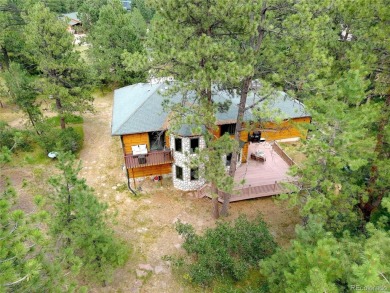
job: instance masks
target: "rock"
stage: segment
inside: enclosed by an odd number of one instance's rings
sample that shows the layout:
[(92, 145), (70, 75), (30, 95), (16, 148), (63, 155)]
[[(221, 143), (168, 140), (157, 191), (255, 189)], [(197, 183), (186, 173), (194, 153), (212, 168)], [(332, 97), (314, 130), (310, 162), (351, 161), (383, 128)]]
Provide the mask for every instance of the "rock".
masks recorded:
[(137, 278), (141, 278), (147, 276), (148, 273), (147, 272), (142, 270), (136, 269), (136, 274)]
[(115, 190), (118, 188), (115, 186), (113, 186), (112, 189)]
[(153, 271), (153, 267), (149, 264), (139, 264), (139, 269), (146, 271)]
[(181, 245), (182, 244), (175, 244), (174, 247), (178, 249), (180, 249)]
[(163, 266), (155, 266), (154, 271), (156, 274), (165, 273), (165, 270)]
[(137, 232), (142, 233), (146, 232), (148, 229), (146, 227), (142, 227), (142, 228), (137, 229)]
[(142, 284), (143, 284), (141, 280), (136, 280), (133, 285), (133, 287), (132, 287), (130, 292), (135, 293), (141, 292), (140, 291), (141, 286), (142, 288)]

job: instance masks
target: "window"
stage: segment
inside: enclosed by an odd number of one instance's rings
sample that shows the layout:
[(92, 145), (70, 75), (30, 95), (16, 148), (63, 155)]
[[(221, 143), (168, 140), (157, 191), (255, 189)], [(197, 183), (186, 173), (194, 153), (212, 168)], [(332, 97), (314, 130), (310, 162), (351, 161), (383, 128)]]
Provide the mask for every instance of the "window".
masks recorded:
[(190, 151), (191, 153), (195, 153), (196, 149), (199, 148), (199, 138), (194, 138), (190, 139)]
[(234, 135), (235, 133), (236, 128), (236, 124), (224, 124), (226, 125), (221, 125), (221, 135), (224, 135), (226, 132), (230, 134), (230, 135)]
[(180, 138), (175, 138), (175, 151), (180, 152), (182, 152), (182, 139)]
[(179, 179), (183, 180), (183, 168), (179, 166), (176, 166), (176, 178)]
[(191, 181), (196, 180), (200, 179), (199, 178), (198, 172), (198, 168), (191, 168), (190, 171), (190, 177)]
[(232, 157), (232, 153), (228, 153), (230, 154), (227, 154), (226, 159), (226, 166), (230, 166)]
[(149, 132), (149, 138), (150, 146), (150, 150), (163, 150), (164, 146), (164, 144), (165, 132), (161, 131), (156, 131), (158, 132)]

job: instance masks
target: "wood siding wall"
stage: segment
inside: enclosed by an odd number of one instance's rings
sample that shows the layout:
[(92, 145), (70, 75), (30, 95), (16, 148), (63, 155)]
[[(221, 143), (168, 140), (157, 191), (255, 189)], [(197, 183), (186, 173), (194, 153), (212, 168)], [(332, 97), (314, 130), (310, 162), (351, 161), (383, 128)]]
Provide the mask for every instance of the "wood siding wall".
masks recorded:
[[(311, 121), (311, 117), (302, 117), (300, 118), (294, 118), (290, 120), (283, 121), (280, 125), (275, 123), (271, 122), (266, 123), (262, 128), (266, 130), (261, 131), (261, 137), (266, 139), (267, 141), (271, 141), (283, 139), (293, 138), (295, 137), (306, 138), (307, 134), (307, 130), (300, 129), (299, 124), (307, 123), (308, 125)], [(248, 140), (248, 136), (249, 132), (247, 130), (243, 130), (240, 134), (240, 140), (247, 142), (244, 146), (242, 152), (242, 162), (244, 163), (247, 161), (249, 145)], [(217, 130), (213, 132), (213, 133), (217, 139), (221, 136), (221, 126), (218, 126)], [(233, 134), (231, 137), (234, 138)]]
[(138, 168), (128, 169), (128, 172), (129, 178), (134, 178), (150, 176), (156, 176), (160, 175), (169, 174), (172, 172), (172, 166), (169, 162), (169, 164), (165, 164), (152, 166), (142, 167)]
[(303, 117), (299, 118), (294, 118), (290, 120), (283, 121), (282, 123), (278, 124), (271, 122), (266, 123), (262, 126), (263, 130), (261, 132), (261, 137), (266, 139), (268, 141), (278, 140), (297, 137), (306, 138), (307, 134), (307, 130), (301, 129), (299, 124), (310, 123), (311, 119), (310, 117)]
[(148, 133), (141, 133), (137, 134), (132, 134), (124, 135), (122, 136), (123, 142), (123, 146), (125, 154), (129, 154), (132, 153), (132, 149), (131, 146), (142, 144), (146, 144), (148, 149), (149, 150), (150, 150), (149, 137)]

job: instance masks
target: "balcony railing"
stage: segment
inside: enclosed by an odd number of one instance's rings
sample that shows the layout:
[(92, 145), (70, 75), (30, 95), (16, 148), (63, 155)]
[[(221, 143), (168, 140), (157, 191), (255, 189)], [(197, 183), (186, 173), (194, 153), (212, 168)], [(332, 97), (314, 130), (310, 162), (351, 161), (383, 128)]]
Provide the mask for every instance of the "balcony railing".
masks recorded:
[(173, 161), (173, 157), (172, 152), (171, 150), (162, 150), (158, 151), (151, 151), (144, 155), (135, 155), (129, 154), (125, 155), (125, 161), (126, 167), (127, 169), (134, 168), (145, 167), (149, 166), (165, 164), (174, 162)]

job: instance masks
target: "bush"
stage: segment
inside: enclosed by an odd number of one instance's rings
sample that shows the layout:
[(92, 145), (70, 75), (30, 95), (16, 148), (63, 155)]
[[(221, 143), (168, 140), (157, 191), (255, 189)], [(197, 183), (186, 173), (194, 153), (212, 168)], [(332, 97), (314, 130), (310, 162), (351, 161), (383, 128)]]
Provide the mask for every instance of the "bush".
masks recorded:
[(42, 133), (39, 137), (38, 140), (42, 148), (43, 148), (48, 152), (56, 151), (59, 152), (68, 152), (77, 153), (82, 147), (83, 141), (83, 137), (82, 128), (74, 129), (76, 128), (69, 127), (63, 130), (57, 128), (49, 127), (51, 126), (46, 124), (42, 126)]
[(69, 127), (65, 129), (60, 131), (58, 138), (57, 145), (57, 150), (66, 152), (69, 151), (73, 153), (77, 152), (81, 149), (83, 141), (82, 135), (81, 135), (73, 128)]
[[(0, 148), (5, 147), (11, 149), (14, 147), (13, 152), (17, 149), (25, 151), (31, 151), (33, 142), (31, 137), (31, 132), (27, 130), (21, 130), (13, 128), (3, 121), (0, 121)], [(15, 142), (16, 146), (14, 148)]]
[(274, 253), (276, 248), (276, 244), (265, 223), (260, 216), (251, 223), (245, 216), (241, 216), (231, 225), (225, 222), (219, 222), (216, 228), (212, 229), (207, 229), (203, 236), (196, 235), (192, 226), (188, 224), (184, 224), (180, 222), (176, 222), (176, 229), (180, 235), (184, 236), (185, 241), (183, 247), (191, 257), (191, 261), (185, 264), (185, 268), (188, 272), (189, 278), (192, 282), (204, 285), (210, 285), (211, 282), (219, 278), (228, 278), (234, 281), (242, 280), (246, 275), (248, 270), (254, 267), (262, 259)]

